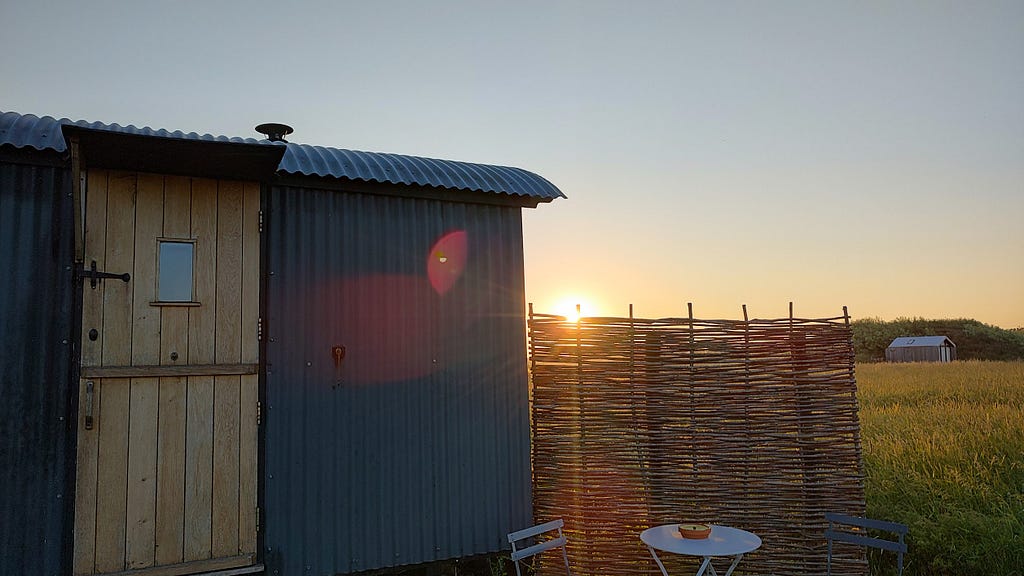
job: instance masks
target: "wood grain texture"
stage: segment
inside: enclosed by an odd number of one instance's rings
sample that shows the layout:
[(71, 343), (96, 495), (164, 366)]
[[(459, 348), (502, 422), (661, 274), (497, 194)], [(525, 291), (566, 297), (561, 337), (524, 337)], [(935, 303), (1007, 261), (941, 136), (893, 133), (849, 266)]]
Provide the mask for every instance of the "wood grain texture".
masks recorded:
[(217, 363), (239, 362), (241, 349), (241, 321), (242, 227), (243, 186), (241, 182), (222, 181), (219, 186), (218, 201), (216, 297), (217, 314), (216, 329), (216, 359)]
[(109, 574), (104, 576), (177, 576), (215, 574), (215, 576), (227, 576), (247, 574), (262, 572), (253, 568), (247, 569), (240, 569), (247, 566), (254, 566), (255, 560), (254, 555), (241, 555), (237, 556), (196, 561), (174, 565), (155, 567), (137, 570), (131, 570)]
[(92, 367), (83, 369), (82, 374), (83, 378), (98, 378), (155, 377), (171, 377), (213, 375), (237, 375), (256, 374), (258, 370), (258, 364), (194, 364), (189, 365), (135, 366), (112, 366)]
[[(108, 175), (108, 171), (90, 171), (87, 178), (87, 198), (85, 232), (85, 268), (95, 261), (98, 270), (106, 270), (106, 220)], [(87, 281), (83, 283), (82, 349), (81, 366), (96, 366), (102, 362), (103, 327), (103, 296), (106, 282), (99, 283), (94, 290)], [(96, 329), (98, 338), (94, 341), (88, 337), (90, 329)]]
[(156, 510), (158, 438), (159, 380), (154, 378), (131, 379), (130, 390), (126, 530), (126, 568), (131, 569), (145, 568), (154, 565)]
[[(111, 171), (109, 178), (106, 217), (105, 269), (118, 273), (132, 271), (134, 258), (136, 177), (134, 173)], [(129, 365), (132, 358), (132, 334), (133, 286), (119, 281), (104, 281), (103, 286), (103, 322), (102, 363), (108, 365)]]
[[(157, 494), (157, 510), (155, 564), (159, 566), (184, 562), (187, 407), (187, 374), (177, 377), (160, 377), (159, 459)], [(191, 179), (181, 176), (166, 176), (164, 184), (163, 221), (162, 237), (191, 240)], [(189, 364), (188, 326), (189, 312), (187, 308), (167, 306), (161, 310), (161, 339), (160, 364), (184, 368)]]
[(184, 560), (189, 561), (211, 558), (212, 544), (213, 438), (214, 422), (214, 378), (209, 376), (188, 377), (187, 388), (187, 419), (186, 454)]
[(188, 177), (167, 175), (164, 182), (164, 203), (163, 236), (167, 238), (184, 239), (191, 239), (191, 181)]
[(191, 235), (196, 239), (194, 279), (195, 283), (195, 300), (202, 305), (198, 308), (189, 308), (189, 362), (197, 364), (211, 364), (215, 361), (216, 310), (217, 246), (217, 194), (218, 186), (216, 181), (205, 179), (192, 179)]
[[(257, 533), (258, 445), (258, 431), (256, 421), (257, 406), (259, 395), (257, 375), (241, 376), (239, 415), (239, 480), (238, 553), (255, 553)], [(260, 290), (260, 234), (259, 230), (260, 188), (259, 183), (249, 182), (244, 185), (243, 201), (242, 254), (242, 301), (241, 360), (247, 363), (259, 363), (258, 325)]]
[[(127, 499), (130, 381), (123, 379), (104, 379), (96, 382), (103, 388), (101, 395), (103, 399), (95, 425), (99, 428), (99, 448), (97, 466), (96, 571), (103, 572), (125, 569), (125, 524), (127, 516)], [(136, 188), (137, 182), (135, 173), (112, 171), (108, 177), (106, 220), (105, 270), (120, 272), (133, 270), (135, 226)], [(120, 282), (103, 282), (103, 324), (104, 332), (101, 363), (128, 364), (131, 360), (133, 294), (132, 285)]]
[[(96, 520), (99, 429), (95, 426), (90, 430), (85, 430), (86, 381), (82, 379), (79, 383), (79, 405), (77, 459), (73, 570), (75, 575), (92, 574), (95, 568), (95, 540)], [(93, 403), (95, 415), (102, 400), (100, 394), (101, 387), (94, 385)]]
[(236, 555), (239, 547), (239, 430), (240, 376), (216, 376), (215, 381), (213, 499), (213, 556)]
[(258, 183), (249, 182), (244, 184), (243, 199), (241, 305), (241, 363), (259, 363), (259, 354), (258, 328), (260, 283), (260, 244), (259, 233), (260, 187)]
[(125, 532), (129, 426), (128, 417), (130, 402), (130, 381), (126, 379), (105, 379), (97, 382), (102, 388), (101, 394), (102, 402), (100, 406), (97, 423), (100, 432), (97, 471), (97, 481), (98, 485), (96, 523), (96, 570), (100, 572), (118, 571), (125, 569)]
[[(73, 565), (74, 575), (91, 574), (95, 568), (95, 546), (98, 448), (99, 430), (96, 426), (91, 430), (85, 430), (86, 380), (79, 380), (79, 400), (77, 457)], [(96, 261), (98, 269), (102, 269), (105, 261), (106, 203), (108, 173), (96, 169), (87, 174), (85, 241), (85, 262)], [(86, 284), (83, 290), (82, 343), (81, 366), (99, 365), (102, 359), (103, 307), (103, 284), (93, 289)], [(99, 386), (94, 386), (93, 404), (96, 415), (101, 402)], [(87, 336), (91, 329), (97, 330), (98, 338), (95, 342)]]
[(156, 300), (157, 238), (162, 235), (163, 225), (163, 177), (153, 174), (139, 173), (136, 200), (136, 225), (134, 241), (135, 246), (134, 269), (131, 283), (133, 292), (132, 365), (160, 364), (160, 321), (161, 309), (149, 306), (149, 302)]
[(239, 514), (238, 530), (239, 536), (238, 551), (243, 554), (256, 552), (257, 523), (258, 455), (258, 432), (256, 423), (258, 395), (258, 375), (253, 375), (241, 376), (239, 424)]
[(182, 562), (184, 557), (185, 467), (186, 417), (187, 380), (183, 377), (171, 378), (160, 378), (159, 403), (159, 459), (157, 489), (155, 565), (163, 565)]

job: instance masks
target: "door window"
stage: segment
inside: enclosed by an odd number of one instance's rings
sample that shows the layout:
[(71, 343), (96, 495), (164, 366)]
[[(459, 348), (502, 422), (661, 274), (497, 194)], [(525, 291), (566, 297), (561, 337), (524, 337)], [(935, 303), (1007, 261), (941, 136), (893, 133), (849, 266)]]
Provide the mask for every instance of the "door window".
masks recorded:
[(194, 242), (186, 241), (173, 241), (159, 240), (158, 289), (157, 300), (161, 302), (193, 302), (193, 284)]

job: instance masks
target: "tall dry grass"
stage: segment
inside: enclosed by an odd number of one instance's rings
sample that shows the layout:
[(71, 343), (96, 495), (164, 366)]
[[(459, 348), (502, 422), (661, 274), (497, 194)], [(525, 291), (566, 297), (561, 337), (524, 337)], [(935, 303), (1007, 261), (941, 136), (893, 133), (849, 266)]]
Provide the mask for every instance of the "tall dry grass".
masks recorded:
[[(910, 526), (907, 574), (981, 574), (1024, 575), (1024, 362), (971, 362), (943, 364), (858, 364), (855, 372), (858, 380), (867, 508), (870, 517), (904, 522)], [(873, 574), (887, 573), (890, 561), (872, 556)]]

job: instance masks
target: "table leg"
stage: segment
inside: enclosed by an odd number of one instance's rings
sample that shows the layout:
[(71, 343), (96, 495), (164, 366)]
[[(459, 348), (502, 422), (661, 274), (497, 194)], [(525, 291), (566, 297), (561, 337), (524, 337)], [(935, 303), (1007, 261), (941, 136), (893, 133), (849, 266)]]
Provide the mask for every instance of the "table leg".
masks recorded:
[(701, 576), (707, 571), (708, 576), (717, 576), (717, 572), (716, 572), (712, 563), (711, 564), (712, 557), (704, 557), (701, 565), (696, 575), (697, 576)]
[(655, 552), (655, 550), (650, 546), (648, 546), (649, 551), (656, 562), (661, 571), (664, 576), (668, 576), (667, 571), (662, 562)]
[(739, 563), (743, 557), (743, 554), (738, 554), (734, 559), (732, 563), (725, 574), (725, 576), (730, 576)]

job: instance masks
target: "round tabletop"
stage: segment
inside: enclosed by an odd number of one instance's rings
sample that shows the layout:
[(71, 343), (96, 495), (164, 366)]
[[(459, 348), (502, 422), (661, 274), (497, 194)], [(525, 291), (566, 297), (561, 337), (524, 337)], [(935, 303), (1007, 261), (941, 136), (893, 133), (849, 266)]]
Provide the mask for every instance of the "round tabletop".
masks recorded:
[(640, 533), (640, 539), (649, 546), (658, 550), (679, 554), (705, 557), (712, 556), (734, 556), (752, 551), (760, 547), (762, 542), (758, 536), (750, 532), (732, 527), (716, 525), (711, 525), (711, 534), (705, 539), (686, 539), (678, 531), (678, 524), (669, 524), (650, 528)]

